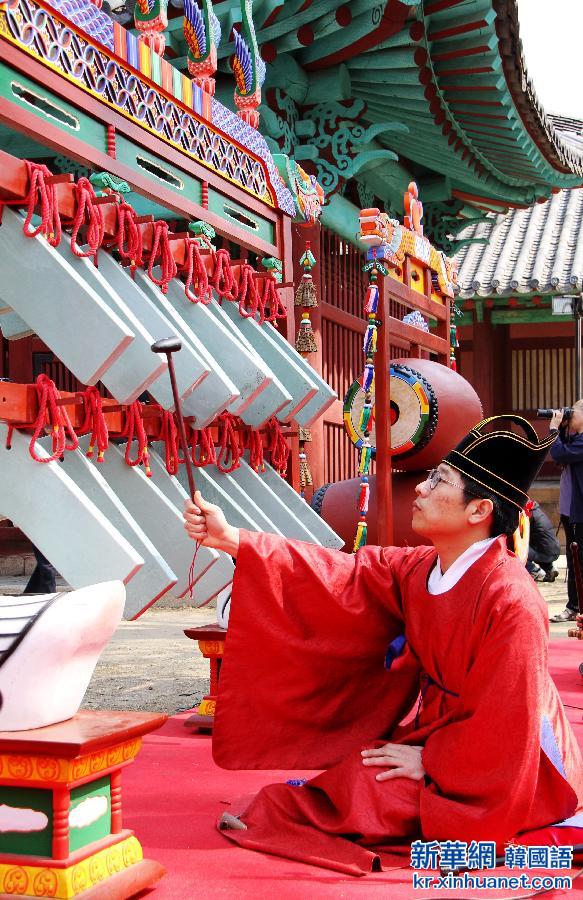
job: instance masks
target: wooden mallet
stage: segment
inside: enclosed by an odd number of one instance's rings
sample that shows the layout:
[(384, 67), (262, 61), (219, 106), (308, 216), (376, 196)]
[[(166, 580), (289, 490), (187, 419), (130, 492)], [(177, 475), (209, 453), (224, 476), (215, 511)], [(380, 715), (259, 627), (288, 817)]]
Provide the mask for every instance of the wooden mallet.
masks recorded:
[(186, 433), (180, 398), (177, 386), (172, 354), (179, 351), (182, 346), (181, 340), (177, 337), (171, 337), (159, 340), (151, 346), (152, 351), (159, 354), (165, 353), (167, 359), (175, 410), (178, 426), (179, 438), (185, 461), (187, 476), (191, 499), (194, 500), (194, 494), (196, 489), (192, 464), (187, 443)]

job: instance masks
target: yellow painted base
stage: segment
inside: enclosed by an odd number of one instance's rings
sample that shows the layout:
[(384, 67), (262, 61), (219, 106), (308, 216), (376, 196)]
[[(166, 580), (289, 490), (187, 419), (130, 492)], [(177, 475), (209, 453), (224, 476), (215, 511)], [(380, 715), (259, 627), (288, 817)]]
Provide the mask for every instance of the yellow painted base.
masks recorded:
[(88, 889), (105, 881), (110, 877), (139, 862), (143, 859), (142, 847), (136, 837), (130, 836), (115, 844), (99, 851), (68, 867), (58, 869), (49, 863), (45, 866), (34, 866), (0, 863), (0, 892), (4, 895), (22, 895), (70, 900)]
[(204, 698), (199, 705), (196, 711), (198, 715), (210, 716), (214, 716), (216, 712), (216, 700)]
[(50, 757), (31, 755), (0, 754), (0, 781), (2, 785), (19, 784), (33, 787), (35, 782), (44, 786), (58, 784), (73, 784), (81, 780), (133, 760), (141, 748), (142, 738), (136, 738), (115, 744), (103, 750), (71, 759), (56, 756)]

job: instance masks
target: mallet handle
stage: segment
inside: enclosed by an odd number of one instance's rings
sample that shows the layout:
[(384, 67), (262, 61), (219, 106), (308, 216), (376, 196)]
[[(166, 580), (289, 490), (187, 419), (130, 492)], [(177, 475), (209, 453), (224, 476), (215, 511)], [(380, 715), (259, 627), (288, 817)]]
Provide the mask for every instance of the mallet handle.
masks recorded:
[(180, 396), (178, 390), (172, 356), (172, 353), (181, 349), (181, 341), (175, 337), (160, 340), (151, 346), (152, 351), (158, 353), (164, 353), (167, 359), (175, 410), (178, 423), (178, 428), (180, 444), (184, 455), (188, 482), (191, 499), (194, 500), (194, 494), (196, 490), (191, 458), (189, 454), (184, 421), (181, 404)]

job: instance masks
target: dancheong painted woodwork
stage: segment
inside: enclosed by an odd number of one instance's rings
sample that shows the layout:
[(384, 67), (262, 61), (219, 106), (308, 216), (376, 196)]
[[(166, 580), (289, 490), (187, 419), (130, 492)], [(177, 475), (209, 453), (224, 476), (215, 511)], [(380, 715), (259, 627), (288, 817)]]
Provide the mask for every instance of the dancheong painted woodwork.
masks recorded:
[[(207, 603), (231, 583), (234, 565), (223, 553), (202, 549), (189, 576), (192, 548), (184, 539), (180, 511), (187, 494), (180, 480), (177, 438), (165, 361), (149, 349), (155, 341), (175, 333), (183, 346), (176, 359), (176, 379), (188, 426), (191, 452), (210, 495), (222, 497), (248, 528), (272, 530), (339, 547), (339, 539), (281, 478), (299, 425), (308, 427), (337, 396), (288, 342), (293, 333), (291, 218), (318, 214), (309, 180), (304, 184), (290, 162), (276, 164), (251, 112), (258, 95), (245, 71), (235, 72), (240, 115), (233, 114), (213, 97), (194, 60), (195, 78), (182, 73), (162, 56), (151, 25), (148, 40), (137, 38), (86, 0), (46, 3), (42, 0), (13, 0), (0, 6), (2, 161), (0, 199), (6, 202), (0, 239), (0, 326), (11, 348), (32, 335), (53, 360), (36, 384), (8, 385), (0, 403), (3, 424), (2, 512), (32, 538), (74, 588), (114, 577), (126, 582), (126, 616), (134, 618), (168, 590), (178, 597), (190, 591), (196, 604)], [(35, 496), (54, 511), (50, 522), (39, 515)], [(74, 389), (62, 394), (48, 374)], [(239, 52), (254, 40), (248, 29)]]
[(165, 872), (158, 863), (144, 859), (140, 843), (133, 833), (122, 826), (122, 769), (133, 762), (139, 751), (143, 735), (160, 727), (166, 719), (164, 715), (145, 713), (116, 713), (84, 711), (65, 722), (40, 729), (16, 732), (0, 732), (0, 798), (5, 819), (0, 845), (0, 890), (5, 895), (48, 897), (69, 900), (92, 891), (91, 896), (108, 897), (129, 897), (158, 880)]

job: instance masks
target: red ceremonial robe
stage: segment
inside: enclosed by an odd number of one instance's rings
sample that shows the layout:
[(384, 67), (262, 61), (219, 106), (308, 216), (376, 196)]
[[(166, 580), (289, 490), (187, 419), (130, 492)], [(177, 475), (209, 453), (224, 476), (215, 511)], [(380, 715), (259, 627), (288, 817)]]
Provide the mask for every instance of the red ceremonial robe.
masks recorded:
[[(241, 845), (359, 875), (379, 866), (378, 848), (404, 838), (495, 841), (499, 849), (517, 833), (551, 824), (572, 815), (583, 800), (583, 768), (580, 752), (547, 669), (548, 620), (546, 607), (534, 583), (500, 537), (449, 592), (429, 595), (426, 581), (436, 560), (435, 548), (365, 548), (352, 556), (269, 535), (242, 532), (213, 739), (214, 761), (226, 768), (327, 768), (301, 787), (281, 783), (263, 789), (240, 816), (248, 830), (226, 830), (224, 834)], [(422, 761), (427, 774), (421, 783), (404, 778), (376, 782), (377, 767), (363, 767), (360, 750), (388, 741), (424, 746)], [(388, 670), (383, 666), (388, 644), (404, 631), (407, 642), (403, 653)], [(421, 676), (421, 697), (414, 721), (398, 726), (419, 693)]]

